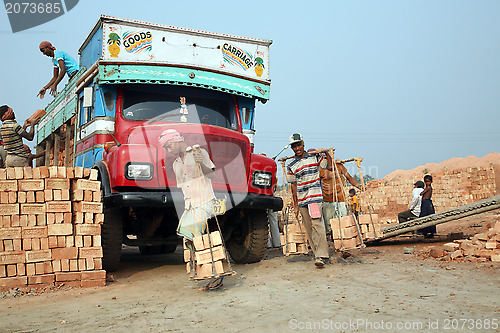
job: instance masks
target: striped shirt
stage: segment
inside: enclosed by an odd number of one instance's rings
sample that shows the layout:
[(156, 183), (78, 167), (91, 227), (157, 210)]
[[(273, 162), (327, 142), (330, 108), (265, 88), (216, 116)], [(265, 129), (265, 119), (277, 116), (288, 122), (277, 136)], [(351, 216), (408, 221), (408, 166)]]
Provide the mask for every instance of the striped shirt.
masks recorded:
[(327, 168), (328, 161), (323, 157), (319, 155), (311, 155), (306, 152), (304, 158), (301, 159), (295, 156), (293, 160), (287, 165), (287, 179), (289, 183), (297, 183), (297, 194), (298, 206), (303, 207), (313, 203), (319, 203), (323, 202), (322, 187), (321, 185), (319, 172), (320, 168)]
[(25, 130), (14, 120), (5, 120), (0, 128), (1, 135), (4, 143), (4, 147), (7, 155), (16, 155), (28, 158), (28, 155), (26, 151), (23, 146), (23, 142), (21, 134)]

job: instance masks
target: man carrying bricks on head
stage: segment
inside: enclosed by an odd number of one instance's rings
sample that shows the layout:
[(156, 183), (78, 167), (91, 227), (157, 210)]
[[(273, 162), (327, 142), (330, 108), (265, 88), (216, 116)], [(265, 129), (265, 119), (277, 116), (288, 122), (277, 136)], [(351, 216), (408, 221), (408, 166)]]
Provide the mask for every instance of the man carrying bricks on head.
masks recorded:
[[(31, 120), (27, 119), (22, 128), (15, 120), (15, 113), (9, 106), (5, 105), (0, 106), (0, 118), (2, 122), (2, 126), (0, 127), (0, 131), (3, 141), (5, 151), (7, 156), (4, 163), (5, 167), (28, 167), (30, 161), (29, 156), (23, 145), (23, 138), (32, 141), (34, 137), (35, 126), (38, 122), (40, 118), (33, 119)], [(29, 132), (26, 131), (26, 127), (31, 127)]]
[[(325, 226), (322, 220), (322, 210), (323, 198), (319, 172), (320, 168), (332, 170), (332, 163), (330, 155), (326, 153), (326, 158), (317, 154), (312, 155), (305, 151), (303, 138), (301, 134), (296, 133), (291, 136), (289, 140), (291, 147), (295, 154), (294, 159), (287, 165), (287, 180), (291, 185), (295, 214), (300, 213), (305, 226), (308, 239), (315, 257), (315, 265), (319, 268), (324, 267), (325, 261), (328, 261), (329, 257), (328, 246), (326, 236)], [(321, 148), (316, 152), (324, 152)]]

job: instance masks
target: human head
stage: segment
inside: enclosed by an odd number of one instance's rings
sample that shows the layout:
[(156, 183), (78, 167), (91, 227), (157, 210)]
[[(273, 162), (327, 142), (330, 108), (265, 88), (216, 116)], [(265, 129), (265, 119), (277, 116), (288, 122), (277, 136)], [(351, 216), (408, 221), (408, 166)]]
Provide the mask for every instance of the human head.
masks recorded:
[(39, 48), (42, 53), (47, 56), (52, 57), (54, 56), (54, 52), (55, 48), (50, 42), (46, 41), (42, 41), (39, 45)]
[(353, 188), (352, 187), (349, 191), (349, 196), (351, 197), (355, 195), (356, 195), (356, 190)]
[(1, 107), (0, 105), (0, 120), (3, 121), (13, 119), (15, 119), (15, 115), (13, 111), (10, 107), (6, 105), (2, 105)]
[(430, 185), (432, 183), (433, 179), (431, 175), (427, 175), (425, 176), (424, 177), (424, 182), (425, 184), (429, 184)]
[(414, 183), (414, 186), (417, 188), (424, 188), (424, 186), (425, 186), (423, 181), (416, 181), (418, 182)]
[(158, 140), (159, 140), (160, 144), (167, 149), (168, 152), (172, 154), (177, 154), (179, 150), (180, 144), (180, 143), (184, 141), (184, 139), (176, 130), (172, 129), (165, 129), (161, 134)]
[(296, 156), (302, 157), (305, 154), (303, 136), (299, 133), (295, 133), (290, 136), (289, 141), (291, 148), (294, 152)]

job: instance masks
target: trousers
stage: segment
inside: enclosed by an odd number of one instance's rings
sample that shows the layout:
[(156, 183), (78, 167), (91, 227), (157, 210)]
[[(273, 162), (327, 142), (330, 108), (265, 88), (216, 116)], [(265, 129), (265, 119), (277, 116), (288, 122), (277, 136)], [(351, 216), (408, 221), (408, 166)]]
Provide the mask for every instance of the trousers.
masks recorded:
[[(325, 225), (323, 221), (322, 217), (313, 219), (310, 217), (308, 207), (299, 207), (299, 211), (302, 217), (302, 220), (305, 226), (308, 239), (309, 243), (311, 247), (315, 257), (325, 258), (329, 259), (328, 245), (326, 235)], [(320, 212), (322, 211), (322, 203), (319, 204)]]

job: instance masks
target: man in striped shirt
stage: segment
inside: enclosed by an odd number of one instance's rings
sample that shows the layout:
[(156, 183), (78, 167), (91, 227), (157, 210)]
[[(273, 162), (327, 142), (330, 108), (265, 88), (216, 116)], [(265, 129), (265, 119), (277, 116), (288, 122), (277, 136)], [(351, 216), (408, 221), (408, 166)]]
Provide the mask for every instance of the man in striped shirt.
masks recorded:
[(301, 134), (295, 133), (290, 138), (291, 147), (295, 154), (294, 159), (287, 165), (287, 179), (291, 186), (295, 212), (296, 216), (300, 212), (306, 231), (309, 242), (315, 257), (315, 266), (322, 267), (329, 258), (328, 247), (326, 236), (325, 226), (322, 220), (322, 210), (323, 198), (322, 189), (319, 172), (321, 168), (331, 170), (332, 163), (330, 155), (326, 153), (326, 158), (318, 154), (312, 155), (305, 151), (303, 138)]
[[(22, 138), (32, 141), (34, 137), (34, 126), (39, 122), (39, 117), (30, 121), (29, 119), (25, 121), (23, 128), (15, 121), (15, 115), (13, 109), (6, 105), (4, 105), (0, 107), (0, 118), (2, 122), (2, 126), (0, 127), (0, 131), (3, 141), (5, 151), (7, 155), (5, 161), (5, 167), (25, 167), (29, 166), (29, 153), (25, 150)], [(30, 126), (31, 126), (29, 133), (25, 129)]]

